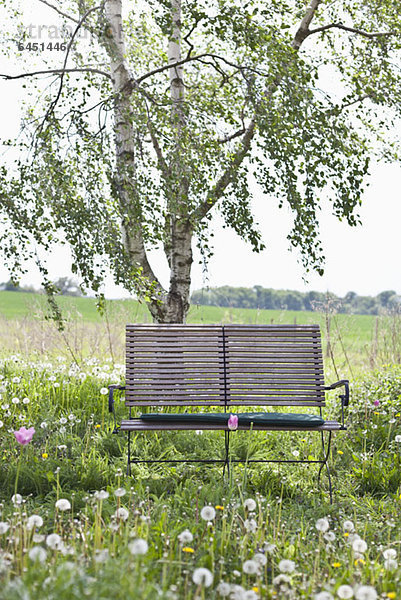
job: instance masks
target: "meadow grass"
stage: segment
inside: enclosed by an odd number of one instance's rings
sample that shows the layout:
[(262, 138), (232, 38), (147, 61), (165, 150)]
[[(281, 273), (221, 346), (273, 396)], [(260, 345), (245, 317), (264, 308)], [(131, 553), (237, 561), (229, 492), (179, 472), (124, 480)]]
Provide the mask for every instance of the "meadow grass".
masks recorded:
[[(247, 460), (264, 456), (312, 459), (320, 455), (320, 442), (317, 433), (279, 434), (233, 432), (232, 455), (243, 462), (223, 478), (221, 466), (134, 465), (131, 478), (126, 476), (126, 439), (113, 433), (107, 409), (106, 385), (122, 381), (125, 367), (108, 359), (87, 358), (78, 366), (62, 357), (31, 361), (18, 354), (1, 360), (0, 433), (2, 441), (0, 468), (0, 598), (10, 600), (54, 598), (69, 600), (85, 597), (97, 599), (121, 598), (206, 599), (309, 598), (324, 600), (353, 597), (357, 599), (398, 598), (401, 575), (396, 556), (400, 553), (401, 499), (401, 368), (391, 366), (353, 383), (348, 430), (335, 436), (331, 459), (336, 491), (334, 505), (328, 503), (327, 482), (318, 487), (315, 468), (302, 465), (248, 465)], [(194, 456), (198, 458), (223, 457), (225, 437), (220, 433), (163, 433), (134, 435), (133, 452), (141, 458)], [(32, 441), (25, 446), (18, 445), (13, 432), (22, 426), (36, 428)], [(327, 408), (327, 416), (338, 416), (338, 402), (334, 394)], [(118, 419), (126, 413), (122, 402), (117, 402)]]
[[(401, 571), (399, 567), (401, 510), (401, 367), (387, 364), (399, 360), (399, 317), (379, 318), (316, 313), (226, 310), (213, 307), (191, 308), (191, 322), (322, 323), (327, 383), (341, 377), (351, 377), (351, 403), (348, 413), (349, 429), (335, 436), (330, 459), (335, 488), (335, 502), (329, 505), (325, 475), (319, 487), (316, 467), (302, 465), (250, 464), (248, 460), (261, 458), (316, 459), (322, 451), (317, 433), (233, 432), (231, 445), (233, 458), (240, 460), (223, 478), (221, 466), (134, 464), (131, 477), (126, 476), (126, 437), (112, 433), (113, 424), (107, 410), (107, 385), (124, 381), (124, 324), (147, 319), (134, 301), (106, 303), (106, 317), (97, 315), (89, 299), (67, 299), (64, 309), (67, 315), (66, 330), (60, 333), (52, 322), (43, 318), (46, 307), (37, 304), (18, 318), (0, 318), (2, 353), (0, 368), (0, 600), (141, 598), (179, 600), (224, 598), (242, 600), (290, 598), (370, 600), (399, 597)], [(224, 458), (224, 434), (216, 432), (162, 432), (133, 435), (133, 453), (142, 458)], [(14, 434), (21, 426), (36, 428), (31, 443), (19, 446)], [(324, 416), (339, 418), (338, 396), (332, 393)], [(117, 419), (127, 416), (124, 403), (117, 400)], [(23, 295), (11, 292), (13, 300)], [(77, 300), (84, 303), (79, 313)]]

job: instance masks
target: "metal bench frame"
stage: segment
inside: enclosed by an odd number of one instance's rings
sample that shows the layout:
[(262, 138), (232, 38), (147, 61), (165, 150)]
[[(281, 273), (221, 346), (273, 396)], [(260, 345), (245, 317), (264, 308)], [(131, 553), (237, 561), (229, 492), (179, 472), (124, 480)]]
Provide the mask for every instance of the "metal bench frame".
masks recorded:
[[(322, 415), (326, 392), (344, 386), (344, 394), (339, 395), (341, 402), (341, 421), (326, 421), (318, 427), (293, 427), (274, 425), (239, 426), (237, 430), (272, 431), (320, 431), (323, 458), (314, 460), (291, 460), (249, 459), (249, 463), (319, 464), (318, 483), (324, 466), (328, 476), (330, 503), (333, 498), (332, 481), (328, 462), (333, 431), (345, 430), (344, 409), (349, 403), (349, 382), (343, 379), (329, 386), (324, 386), (323, 365), (320, 330), (318, 325), (127, 325), (126, 370), (126, 386), (109, 385), (109, 410), (114, 416), (114, 432), (127, 431), (128, 441), (127, 475), (131, 474), (131, 463), (224, 463), (223, 472), (232, 463), (244, 461), (230, 459), (230, 431), (227, 425), (193, 422), (147, 422), (132, 416), (132, 409), (138, 407), (176, 407), (183, 408), (213, 406), (220, 407), (220, 412), (233, 412), (230, 407), (247, 406), (260, 406), (313, 407)], [(131, 457), (131, 431), (218, 430), (225, 432), (225, 459), (184, 459), (180, 460), (160, 459), (145, 460)], [(114, 394), (116, 390), (125, 390), (125, 403), (129, 409), (129, 418), (117, 425), (114, 406)], [(325, 443), (325, 432), (329, 437)]]

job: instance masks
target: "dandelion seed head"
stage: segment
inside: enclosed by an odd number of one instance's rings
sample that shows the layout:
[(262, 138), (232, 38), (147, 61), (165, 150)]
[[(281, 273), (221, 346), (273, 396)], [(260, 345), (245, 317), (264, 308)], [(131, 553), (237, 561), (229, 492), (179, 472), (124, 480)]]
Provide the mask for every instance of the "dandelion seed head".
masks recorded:
[(22, 504), (22, 500), (23, 500), (21, 495), (17, 493), (18, 494), (14, 494), (11, 499), (14, 505), (18, 505)]
[(39, 546), (34, 546), (29, 550), (28, 555), (31, 561), (36, 562), (44, 563), (47, 557), (47, 553), (45, 549), (43, 547)]
[(58, 549), (61, 547), (62, 543), (61, 537), (57, 534), (55, 533), (51, 533), (53, 534), (49, 534), (46, 538), (46, 545), (50, 548), (54, 550), (54, 549)]
[(384, 564), (384, 568), (389, 571), (394, 571), (398, 566), (397, 560), (390, 558), (389, 558), (385, 560)]
[(395, 559), (397, 555), (397, 551), (395, 549), (391, 548), (387, 549), (386, 548), (383, 552), (383, 555), (385, 559)]
[(200, 585), (205, 587), (209, 587), (212, 585), (213, 581), (213, 575), (209, 569), (200, 567), (194, 570), (192, 577), (193, 582), (197, 585)]
[(246, 519), (244, 523), (244, 528), (245, 526), (246, 531), (251, 532), (255, 532), (257, 528), (257, 522), (254, 520), (256, 519)]
[(139, 538), (134, 540), (128, 544), (129, 551), (130, 551), (132, 555), (136, 556), (137, 555), (143, 555), (147, 553), (148, 549), (148, 544), (146, 540)]
[(0, 535), (2, 535), (6, 533), (9, 529), (10, 525), (6, 522), (0, 522)]
[(376, 591), (372, 586), (366, 585), (361, 585), (357, 590), (355, 594), (355, 596), (356, 600), (376, 600), (378, 596), (377, 592)]
[(36, 527), (40, 528), (43, 524), (43, 518), (40, 516), (35, 514), (28, 517), (26, 527), (28, 531), (30, 531)]
[(327, 591), (322, 591), (314, 595), (314, 600), (333, 600), (333, 597), (331, 593)]
[(116, 518), (121, 519), (119, 520), (125, 521), (127, 520), (129, 516), (129, 512), (126, 508), (122, 507), (120, 507), (116, 510), (115, 514)]
[(230, 593), (231, 589), (231, 585), (228, 583), (224, 582), (220, 582), (217, 587), (216, 589), (220, 596), (221, 595), (223, 597), (227, 597)]
[(253, 511), (256, 509), (257, 505), (254, 499), (249, 498), (244, 501), (244, 507), (249, 511)]
[(215, 518), (216, 514), (216, 512), (214, 508), (210, 506), (206, 506), (204, 507), (203, 507), (200, 513), (201, 518), (206, 521), (211, 521)]
[(353, 598), (353, 590), (351, 586), (345, 584), (340, 586), (337, 590), (337, 594), (340, 599), (344, 600), (348, 600), (352, 598)]
[(260, 566), (264, 566), (267, 564), (267, 560), (266, 556), (262, 553), (257, 553), (254, 555), (254, 559)]
[(61, 511), (66, 511), (70, 509), (71, 509), (71, 504), (68, 499), (59, 499), (55, 504), (56, 509), (60, 510)]
[(244, 573), (250, 575), (257, 574), (259, 569), (258, 568), (258, 563), (254, 560), (248, 560), (243, 563), (243, 564), (242, 568)]
[(295, 569), (295, 564), (292, 560), (288, 559), (282, 559), (279, 563), (278, 567), (281, 573), (290, 573), (294, 571)]
[(126, 494), (126, 490), (123, 488), (118, 488), (114, 491), (114, 495), (117, 497), (121, 497), (125, 495)]
[(359, 539), (355, 539), (352, 544), (352, 548), (354, 552), (361, 554), (362, 554), (366, 551), (368, 547), (366, 541), (360, 538)]
[(330, 524), (329, 526), (329, 522), (327, 518), (321, 518), (317, 520), (315, 526), (318, 531), (323, 533), (327, 531), (328, 531)]
[(355, 528), (354, 525), (354, 523), (350, 520), (345, 520), (343, 523), (343, 530), (347, 532), (353, 532)]
[(103, 500), (108, 498), (110, 493), (104, 490), (99, 490), (101, 491), (97, 491), (94, 493), (94, 497), (98, 500)]
[(183, 531), (178, 535), (178, 539), (181, 544), (187, 544), (193, 541), (193, 536), (191, 532), (187, 529)]

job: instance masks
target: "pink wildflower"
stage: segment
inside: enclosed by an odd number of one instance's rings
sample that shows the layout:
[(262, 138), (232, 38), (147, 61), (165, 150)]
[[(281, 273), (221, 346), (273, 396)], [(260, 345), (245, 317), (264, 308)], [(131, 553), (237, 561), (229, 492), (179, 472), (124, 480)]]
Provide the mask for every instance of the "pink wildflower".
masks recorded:
[(28, 429), (26, 429), (23, 425), (18, 431), (14, 431), (14, 434), (17, 441), (19, 443), (22, 445), (26, 445), (30, 443), (32, 440), (35, 430), (32, 426)]
[(374, 406), (377, 407), (380, 405), (380, 401), (379, 400), (375, 400), (374, 402)]
[(234, 415), (231, 414), (228, 420), (228, 426), (229, 430), (237, 430), (238, 428), (238, 416)]

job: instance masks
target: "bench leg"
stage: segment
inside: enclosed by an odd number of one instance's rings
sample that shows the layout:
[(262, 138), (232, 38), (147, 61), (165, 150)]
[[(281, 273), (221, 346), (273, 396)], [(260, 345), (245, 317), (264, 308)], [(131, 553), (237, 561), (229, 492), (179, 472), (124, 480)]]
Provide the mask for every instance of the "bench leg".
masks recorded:
[(320, 478), (324, 465), (326, 469), (329, 485), (329, 490), (330, 504), (334, 503), (333, 502), (333, 493), (331, 476), (328, 461), (329, 456), (330, 452), (331, 440), (332, 432), (330, 431), (328, 432), (328, 436), (327, 451), (325, 447), (324, 432), (321, 432), (321, 437), (323, 453), (324, 457), (318, 473), (318, 485), (320, 485)]
[(227, 468), (227, 473), (229, 478), (230, 474), (230, 468), (229, 453), (230, 431), (225, 431), (225, 460), (223, 468), (223, 478), (225, 473), (225, 469)]
[(131, 476), (131, 433), (132, 432), (128, 431), (128, 441), (127, 460), (127, 476)]

